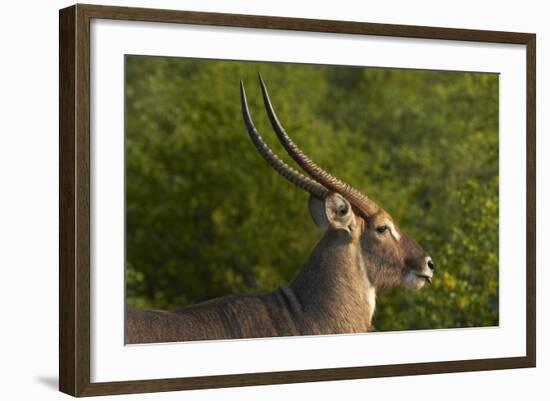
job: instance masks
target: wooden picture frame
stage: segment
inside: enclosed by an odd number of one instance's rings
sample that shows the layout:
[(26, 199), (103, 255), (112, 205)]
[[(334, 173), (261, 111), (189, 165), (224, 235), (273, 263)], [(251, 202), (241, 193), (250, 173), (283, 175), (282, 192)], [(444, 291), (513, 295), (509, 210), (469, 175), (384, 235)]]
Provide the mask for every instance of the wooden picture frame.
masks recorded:
[[(536, 363), (536, 343), (535, 200), (535, 121), (536, 117), (535, 94), (535, 59), (536, 39), (535, 34), (335, 21), (244, 15), (86, 5), (75, 5), (59, 11), (60, 43), (60, 121), (60, 220), (59, 367), (59, 387), (62, 392), (75, 396), (85, 396), (272, 384), (367, 378), (534, 367)], [(526, 146), (527, 150), (526, 183), (526, 297), (525, 356), (371, 366), (271, 372), (108, 382), (91, 382), (90, 375), (91, 358), (90, 305), (90, 106), (90, 21), (100, 19), (214, 26), (348, 34), (455, 41), (483, 42), (522, 45), (526, 47)]]

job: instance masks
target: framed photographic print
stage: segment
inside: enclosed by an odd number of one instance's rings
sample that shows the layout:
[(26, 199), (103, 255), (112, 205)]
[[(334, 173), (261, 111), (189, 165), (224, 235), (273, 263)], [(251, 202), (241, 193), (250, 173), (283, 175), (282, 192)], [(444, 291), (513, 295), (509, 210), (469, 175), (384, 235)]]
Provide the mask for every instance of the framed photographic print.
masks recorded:
[(147, 392), (528, 367), (535, 367), (535, 34), (85, 5), (76, 5), (60, 11), (60, 391), (76, 396)]

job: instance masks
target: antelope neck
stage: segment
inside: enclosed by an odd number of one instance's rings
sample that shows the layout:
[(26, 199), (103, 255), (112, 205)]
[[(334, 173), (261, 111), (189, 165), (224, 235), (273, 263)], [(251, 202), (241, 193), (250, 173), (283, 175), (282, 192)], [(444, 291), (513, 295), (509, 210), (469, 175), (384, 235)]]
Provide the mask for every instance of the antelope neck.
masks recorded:
[(306, 264), (301, 270), (290, 286), (303, 307), (303, 313), (320, 324), (331, 324), (330, 330), (342, 330), (342, 332), (363, 332), (371, 330), (371, 322), (375, 307), (375, 287), (369, 282), (365, 264), (358, 241), (349, 241), (342, 234), (329, 229), (326, 234), (317, 245)]

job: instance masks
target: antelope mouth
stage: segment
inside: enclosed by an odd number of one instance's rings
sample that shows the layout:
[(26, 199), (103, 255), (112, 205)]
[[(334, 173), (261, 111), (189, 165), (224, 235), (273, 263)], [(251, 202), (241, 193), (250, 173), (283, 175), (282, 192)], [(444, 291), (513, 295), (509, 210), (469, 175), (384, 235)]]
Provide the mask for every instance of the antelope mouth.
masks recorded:
[(432, 276), (430, 275), (424, 274), (420, 274), (416, 273), (416, 276), (419, 278), (423, 279), (430, 284), (432, 284)]
[(406, 274), (404, 278), (403, 285), (404, 287), (414, 289), (419, 289), (423, 287), (427, 284), (432, 284), (432, 280), (433, 274), (430, 274), (430, 272), (414, 270), (410, 269)]

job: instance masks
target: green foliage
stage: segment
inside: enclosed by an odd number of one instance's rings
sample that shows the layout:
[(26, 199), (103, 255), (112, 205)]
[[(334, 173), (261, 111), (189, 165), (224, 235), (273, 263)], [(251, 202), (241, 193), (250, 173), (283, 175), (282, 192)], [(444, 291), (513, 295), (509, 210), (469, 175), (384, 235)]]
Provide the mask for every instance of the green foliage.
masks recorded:
[(222, 61), (126, 56), (126, 118), (127, 302), (138, 307), (173, 308), (232, 293), (266, 292), (292, 279), (322, 234), (312, 223), (307, 210), (307, 195), (277, 175), (255, 151), (242, 122), (238, 84), (243, 78), (255, 123), (272, 148), (281, 156), (286, 156), (272, 132), (264, 112), (256, 74), (260, 71), (266, 80), (275, 107), (288, 132), (309, 155), (329, 171), (368, 193), (394, 217), (398, 225), (414, 237), (432, 256), (438, 269), (432, 286), (419, 291), (396, 289), (379, 294), (375, 324), (378, 330), (391, 330), (498, 325), (498, 75), (485, 74)]

